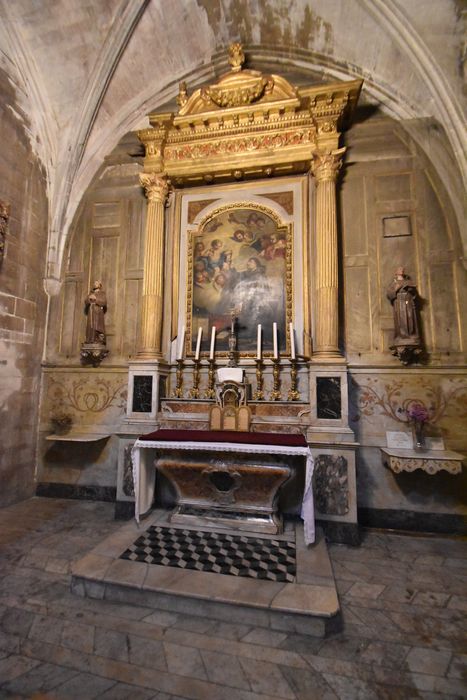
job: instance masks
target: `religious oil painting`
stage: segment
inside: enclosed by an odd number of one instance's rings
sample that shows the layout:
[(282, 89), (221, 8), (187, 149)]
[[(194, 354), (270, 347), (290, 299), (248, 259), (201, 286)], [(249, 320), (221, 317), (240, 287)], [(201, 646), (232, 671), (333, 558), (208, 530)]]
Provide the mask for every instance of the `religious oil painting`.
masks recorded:
[(291, 319), (292, 279), (292, 231), (290, 225), (284, 225), (273, 211), (259, 205), (240, 203), (217, 209), (201, 223), (198, 229), (190, 232), (188, 264), (188, 296), (187, 322), (189, 355), (195, 350), (199, 328), (202, 329), (201, 353), (209, 351), (212, 327), (216, 328), (215, 355), (227, 354), (232, 315), (236, 318), (235, 325), (237, 350), (241, 355), (254, 357), (257, 352), (257, 328), (261, 324), (261, 351), (263, 356), (271, 356), (273, 348), (273, 322), (277, 323), (279, 352), (286, 355), (289, 351), (289, 340), (286, 328)]

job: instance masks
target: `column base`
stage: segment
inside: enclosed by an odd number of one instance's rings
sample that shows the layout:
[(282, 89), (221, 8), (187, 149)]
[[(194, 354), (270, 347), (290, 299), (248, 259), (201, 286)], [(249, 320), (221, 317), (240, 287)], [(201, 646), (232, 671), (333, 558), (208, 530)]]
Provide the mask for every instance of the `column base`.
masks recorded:
[(311, 363), (325, 363), (342, 364), (346, 364), (347, 362), (346, 358), (338, 351), (334, 350), (326, 350), (318, 351), (314, 350), (310, 359)]
[(135, 359), (135, 361), (142, 361), (163, 362), (165, 358), (160, 352), (155, 352), (152, 350), (142, 350), (137, 352)]

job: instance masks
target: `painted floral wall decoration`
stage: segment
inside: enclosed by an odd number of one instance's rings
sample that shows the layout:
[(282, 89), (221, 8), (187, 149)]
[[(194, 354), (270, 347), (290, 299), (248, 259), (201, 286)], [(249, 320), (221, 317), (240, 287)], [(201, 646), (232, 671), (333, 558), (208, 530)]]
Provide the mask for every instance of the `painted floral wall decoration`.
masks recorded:
[[(455, 424), (467, 420), (467, 381), (463, 378), (429, 378), (413, 376), (409, 380), (400, 378), (385, 381), (380, 377), (357, 377), (353, 376), (351, 382), (351, 420), (355, 423), (371, 416), (382, 416), (402, 424), (411, 424), (411, 415), (417, 407), (422, 407), (426, 417), (426, 421), (433, 425), (438, 423), (449, 417), (455, 418)], [(454, 421), (444, 421), (443, 427), (448, 435)]]

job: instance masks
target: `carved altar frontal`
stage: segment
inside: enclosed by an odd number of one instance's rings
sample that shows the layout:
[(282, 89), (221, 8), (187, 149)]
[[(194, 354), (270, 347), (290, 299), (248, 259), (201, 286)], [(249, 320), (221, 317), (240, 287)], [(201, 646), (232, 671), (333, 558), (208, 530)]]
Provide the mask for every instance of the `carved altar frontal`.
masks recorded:
[(168, 456), (161, 456), (156, 461), (156, 468), (170, 481), (177, 495), (177, 505), (170, 518), (171, 522), (182, 523), (198, 526), (204, 523), (235, 526), (238, 530), (250, 530), (274, 534), (283, 532), (282, 516), (278, 510), (278, 501), (279, 489), (292, 476), (292, 467), (283, 459), (270, 456), (266, 460), (254, 455), (239, 452), (234, 454), (199, 451), (189, 454), (185, 451), (173, 452)]

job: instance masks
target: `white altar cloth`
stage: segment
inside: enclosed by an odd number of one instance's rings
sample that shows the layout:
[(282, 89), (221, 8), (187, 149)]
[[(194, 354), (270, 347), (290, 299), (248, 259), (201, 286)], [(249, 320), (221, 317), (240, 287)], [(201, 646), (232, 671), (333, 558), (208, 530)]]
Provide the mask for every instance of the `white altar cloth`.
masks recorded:
[(150, 509), (153, 501), (155, 492), (156, 472), (154, 462), (151, 458), (150, 449), (179, 450), (193, 450), (235, 452), (278, 455), (306, 456), (306, 468), (304, 494), (302, 502), (301, 515), (304, 522), (304, 536), (306, 544), (314, 543), (315, 536), (315, 526), (312, 481), (314, 463), (310, 448), (306, 447), (267, 445), (259, 445), (240, 443), (216, 442), (168, 441), (164, 440), (156, 441), (137, 439), (131, 451), (135, 497), (135, 520), (140, 523), (140, 517)]

